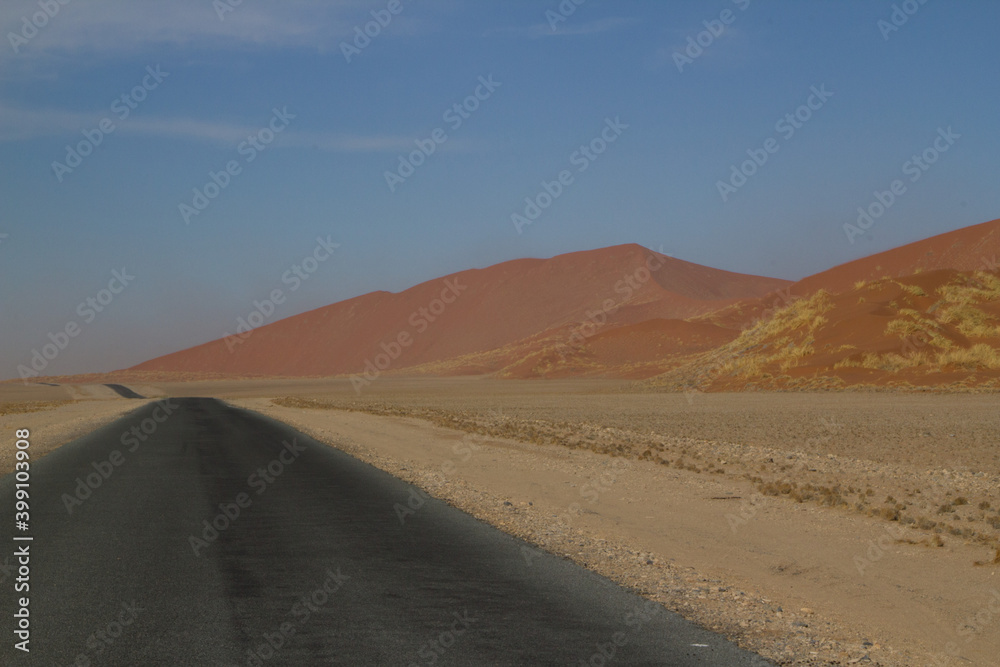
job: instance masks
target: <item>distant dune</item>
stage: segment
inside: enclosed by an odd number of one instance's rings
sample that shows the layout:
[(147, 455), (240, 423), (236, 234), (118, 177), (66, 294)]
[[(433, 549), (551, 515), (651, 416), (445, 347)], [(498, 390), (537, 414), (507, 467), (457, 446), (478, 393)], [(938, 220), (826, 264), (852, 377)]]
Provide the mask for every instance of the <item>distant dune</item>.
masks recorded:
[(671, 258), (634, 244), (566, 254), (547, 259), (522, 259), (449, 275), (397, 293), (370, 293), (140, 364), (130, 372), (230, 376), (357, 376), (371, 381), (383, 373), (415, 375), (492, 375), (509, 378), (604, 376), (650, 380), (656, 386), (708, 389), (799, 386), (836, 387), (864, 384), (983, 386), (1000, 378), (1000, 279), (996, 279), (1000, 252), (1000, 220), (957, 230), (834, 267), (796, 282), (727, 272)]
[(400, 293), (374, 292), (257, 328), (243, 339), (235, 335), (142, 363), (133, 370), (303, 376), (357, 373), (378, 362), (391, 371), (497, 349), (538, 334), (593, 320), (599, 329), (657, 318), (681, 319), (709, 312), (747, 297), (757, 297), (786, 285), (787, 281), (721, 271), (664, 256), (637, 245), (622, 245), (599, 250), (571, 253), (547, 259), (518, 259), (482, 269), (464, 271), (418, 285)]
[(848, 263), (808, 277), (767, 298), (745, 300), (698, 319), (741, 331), (739, 337), (711, 351), (689, 356), (650, 383), (656, 385), (716, 390), (755, 388), (836, 388), (862, 385), (907, 387), (1000, 388), (1000, 219), (925, 239)]
[(800, 280), (792, 286), (791, 291), (795, 294), (808, 295), (821, 288), (834, 293), (850, 289), (854, 283), (860, 280), (873, 280), (888, 277), (904, 277), (919, 271), (930, 271), (938, 269), (952, 269), (962, 271), (997, 271), (1000, 258), (1000, 218), (938, 235), (840, 265)]

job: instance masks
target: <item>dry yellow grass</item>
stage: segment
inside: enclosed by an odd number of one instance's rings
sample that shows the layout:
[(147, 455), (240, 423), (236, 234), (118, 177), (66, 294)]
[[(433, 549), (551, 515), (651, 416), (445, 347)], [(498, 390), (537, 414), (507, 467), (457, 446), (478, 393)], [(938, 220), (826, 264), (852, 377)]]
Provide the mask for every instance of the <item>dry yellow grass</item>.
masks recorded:
[(885, 330), (885, 334), (896, 334), (902, 339), (917, 340), (943, 350), (951, 349), (954, 345), (952, 341), (941, 334), (939, 322), (925, 318), (912, 309), (903, 309), (898, 312), (904, 316), (890, 321)]
[(74, 402), (73, 401), (45, 401), (19, 402), (0, 404), (0, 416), (11, 414), (23, 414), (51, 409)]
[[(802, 388), (801, 368), (811, 364), (810, 358), (820, 352), (815, 340), (830, 337), (823, 327), (836, 318), (835, 303), (843, 305), (847, 299), (871, 306), (865, 315), (876, 315), (884, 325), (885, 338), (857, 341), (867, 352), (855, 345), (826, 343), (822, 352), (835, 354), (831, 370), (854, 368), (895, 373), (912, 369), (922, 373), (999, 370), (997, 358), (1000, 354), (1000, 317), (995, 304), (1000, 301), (1000, 275), (980, 271), (953, 274), (948, 283), (934, 289), (926, 283), (915, 285), (911, 279), (884, 277), (880, 279), (855, 281), (853, 292), (835, 298), (822, 290), (807, 298), (800, 298), (780, 309), (763, 311), (762, 317), (746, 325), (737, 339), (711, 351), (675, 359), (676, 365), (652, 381), (656, 386), (709, 387), (717, 385), (731, 386), (736, 379), (751, 388), (777, 386)], [(976, 379), (977, 386), (998, 386), (997, 380)], [(900, 381), (909, 387), (911, 380)]]
[(828, 321), (823, 315), (833, 307), (831, 296), (823, 289), (808, 298), (797, 300), (774, 312), (770, 318), (758, 322), (744, 332), (733, 342), (725, 346), (730, 358), (719, 366), (719, 373), (748, 377), (759, 375), (769, 366), (775, 364), (783, 371), (796, 366), (805, 358), (813, 354), (814, 331)]
[(973, 338), (991, 338), (1000, 336), (1000, 319), (976, 306), (981, 304), (1000, 300), (1000, 278), (985, 272), (977, 272), (969, 276), (963, 276), (957, 280), (941, 287), (936, 291), (941, 298), (936, 316), (940, 322), (954, 325), (963, 335)]
[[(835, 368), (857, 367), (889, 371), (895, 371), (923, 366), (938, 371), (950, 368), (969, 370), (985, 369), (994, 370), (1000, 368), (1000, 354), (994, 345), (978, 342), (969, 347), (961, 347), (944, 333), (943, 326), (948, 325), (965, 337), (975, 339), (1000, 339), (1000, 319), (979, 307), (984, 303), (1000, 300), (1000, 277), (984, 272), (962, 275), (935, 290), (939, 300), (924, 311), (895, 302), (889, 305), (898, 309), (898, 316), (890, 321), (885, 330), (886, 334), (899, 336), (903, 345), (898, 353), (866, 354), (860, 359), (846, 359), (836, 364)], [(897, 282), (907, 295), (918, 297), (930, 296), (922, 288)]]
[(942, 322), (955, 325), (958, 330), (964, 335), (971, 338), (990, 338), (1000, 336), (1000, 324), (996, 318), (968, 303), (962, 303), (943, 309), (939, 318)]
[(983, 368), (993, 370), (1000, 369), (1000, 351), (984, 343), (980, 343), (966, 349), (955, 349), (942, 352), (937, 359), (939, 366), (949, 365), (968, 370)]
[(924, 297), (928, 296), (926, 292), (920, 286), (916, 285), (912, 285), (897, 283), (904, 291), (913, 296)]

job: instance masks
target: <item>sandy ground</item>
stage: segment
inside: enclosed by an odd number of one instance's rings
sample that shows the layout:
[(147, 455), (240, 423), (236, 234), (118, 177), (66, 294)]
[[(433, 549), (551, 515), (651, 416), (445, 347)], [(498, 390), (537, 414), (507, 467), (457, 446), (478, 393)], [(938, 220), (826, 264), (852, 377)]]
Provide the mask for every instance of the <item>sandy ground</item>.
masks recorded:
[[(495, 525), (623, 583), (766, 656), (787, 664), (994, 665), (1000, 648), (1000, 567), (991, 564), (993, 548), (979, 541), (869, 515), (852, 507), (833, 507), (761, 494), (755, 481), (740, 479), (731, 460), (725, 474), (701, 473), (625, 456), (614, 457), (577, 446), (538, 444), (446, 428), (404, 415), (424, 413), (404, 404), (449, 405), (453, 418), (483, 401), (465, 391), (449, 394), (450, 400), (420, 392), (408, 398), (397, 387), (363, 409), (384, 411), (393, 403), (403, 417), (352, 411), (275, 406), (267, 399), (232, 399), (235, 404), (260, 410), (389, 471)], [(726, 428), (730, 437), (754, 430), (733, 415), (755, 414), (758, 429), (773, 420), (776, 433), (808, 432), (815, 414), (811, 447), (824, 453), (803, 454), (790, 436), (770, 448), (705, 440), (689, 441), (689, 455), (701, 448), (701, 461), (742, 452), (746, 460), (771, 459), (789, 451), (811, 468), (825, 460), (836, 464), (824, 473), (844, 482), (877, 469), (887, 480), (910, 471), (913, 485), (928, 489), (940, 482), (943, 494), (963, 478), (942, 480), (913, 464), (888, 463), (910, 435), (894, 432), (934, 405), (939, 417), (926, 422), (958, 432), (923, 449), (939, 449), (954, 442), (977, 443), (976, 433), (996, 433), (989, 396), (718, 395), (670, 396), (675, 412), (637, 407), (617, 423), (641, 430), (657, 420), (681, 422), (688, 436), (710, 434), (703, 429)], [(620, 408), (612, 396), (561, 396), (557, 393), (505, 398), (502, 414), (494, 403), (493, 419), (499, 423), (526, 422), (537, 432), (543, 425), (564, 425), (578, 410), (577, 434)], [(841, 421), (860, 410), (872, 421), (869, 451), (853, 451), (862, 445), (830, 436), (820, 419)], [(986, 495), (997, 490), (997, 479), (958, 451), (948, 461), (961, 462)], [(636, 431), (601, 426), (613, 441), (634, 439)], [(694, 416), (686, 421), (676, 416), (689, 408)], [(645, 401), (666, 401), (665, 397), (631, 397)], [(419, 495), (399, 502), (418, 504)], [(429, 418), (445, 422), (437, 411)]]
[[(394, 509), (404, 517), (426, 492), (445, 499), (488, 522), (616, 580), (782, 664), (996, 665), (1000, 649), (1000, 566), (993, 562), (1000, 536), (1000, 422), (997, 397), (986, 395), (865, 393), (655, 394), (638, 392), (628, 383), (594, 380), (519, 382), (463, 378), (442, 380), (381, 378), (358, 395), (345, 380), (225, 381), (128, 385), (145, 396), (216, 396), (271, 415), (415, 484), (414, 492)], [(59, 401), (90, 395), (89, 399), (42, 412), (0, 416), (6, 432), (28, 425), (53, 444), (87, 430), (141, 402), (92, 396), (105, 388), (32, 387), (14, 391), (0, 386), (0, 408), (10, 400)]]
[[(61, 394), (53, 391), (35, 394), (31, 391), (14, 393), (0, 388), (0, 436), (5, 444), (0, 449), (0, 475), (4, 475), (14, 470), (15, 450), (13, 445), (16, 430), (29, 429), (31, 461), (36, 461), (61, 446), (143, 405), (148, 401), (123, 399), (106, 387), (73, 387)], [(27, 397), (40, 396), (41, 400), (23, 401)]]

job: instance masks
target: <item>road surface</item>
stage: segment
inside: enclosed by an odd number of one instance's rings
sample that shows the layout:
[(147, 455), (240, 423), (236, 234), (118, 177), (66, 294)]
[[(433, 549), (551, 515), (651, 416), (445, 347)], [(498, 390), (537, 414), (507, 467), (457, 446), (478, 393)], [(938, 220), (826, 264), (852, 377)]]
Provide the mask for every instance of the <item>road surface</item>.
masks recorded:
[[(391, 476), (269, 418), (210, 399), (190, 398), (153, 402), (31, 464), (29, 530), (15, 529), (15, 476), (0, 479), (0, 537), (5, 545), (0, 556), (1, 665), (207, 665), (723, 665), (764, 666), (767, 662), (561, 558), (542, 553)], [(15, 649), (20, 597), (28, 597), (30, 653)], [(28, 547), (29, 593), (16, 593), (17, 551)], [(5, 446), (13, 446), (14, 434), (4, 434)]]
[(139, 399), (144, 397), (142, 396), (131, 389), (125, 386), (118, 384), (106, 384), (105, 386), (111, 389), (124, 398), (133, 399)]

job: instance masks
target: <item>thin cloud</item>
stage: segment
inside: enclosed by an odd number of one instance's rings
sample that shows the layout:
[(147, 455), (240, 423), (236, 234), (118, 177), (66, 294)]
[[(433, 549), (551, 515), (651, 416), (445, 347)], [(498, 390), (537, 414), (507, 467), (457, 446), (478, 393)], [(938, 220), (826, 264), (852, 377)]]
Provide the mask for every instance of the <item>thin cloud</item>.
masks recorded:
[(487, 35), (497, 34), (521, 38), (536, 39), (550, 37), (589, 36), (603, 33), (622, 28), (634, 23), (633, 19), (618, 17), (610, 17), (583, 23), (574, 23), (572, 19), (556, 24), (555, 29), (548, 23), (541, 23), (527, 26), (500, 28), (488, 31)]
[[(698, 45), (701, 49), (700, 54), (692, 59), (696, 62), (704, 61), (705, 66), (711, 63), (728, 66), (744, 66), (761, 44), (766, 42), (759, 34), (753, 35), (739, 25), (728, 25), (720, 35), (714, 36), (712, 42), (707, 46)], [(675, 29), (669, 32), (673, 47), (660, 46), (647, 58), (650, 69), (658, 70), (668, 66), (676, 69), (675, 54), (690, 58), (686, 53), (689, 46), (688, 38), (695, 38), (697, 34), (704, 31), (704, 26), (687, 32)]]
[[(385, 7), (374, 0), (284, 0), (280, 3), (256, 3), (245, 1), (220, 16), (216, 9), (217, 4), (209, 0), (173, 0), (169, 1), (109, 0), (88, 3), (80, 1), (58, 6), (60, 10), (24, 44), (19, 44), (16, 52), (8, 42), (0, 48), (0, 61), (8, 68), (17, 63), (27, 66), (43, 61), (66, 61), (78, 56), (113, 56), (167, 46), (191, 48), (304, 48), (330, 51), (352, 37), (354, 27), (372, 20), (369, 10)], [(0, 6), (0, 34), (9, 42), (8, 33), (20, 33), (24, 19), (39, 11), (36, 1), (5, 1)], [(403, 12), (393, 18), (393, 29), (386, 34), (408, 35), (424, 29), (423, 23)]]
[(25, 109), (0, 105), (0, 117), (4, 118), (0, 126), (0, 142), (7, 143), (61, 135), (78, 134), (83, 130), (96, 128), (102, 118), (110, 118), (115, 124), (115, 132), (178, 137), (227, 143), (246, 137), (249, 132), (254, 131), (253, 127), (208, 122), (189, 119), (148, 119), (132, 117), (123, 122), (106, 111), (93, 113), (69, 111), (54, 109)]
[[(57, 136), (79, 137), (82, 130), (95, 128), (102, 118), (110, 117), (116, 126), (115, 133), (125, 135), (170, 138), (235, 146), (260, 130), (261, 125), (223, 123), (186, 118), (149, 118), (131, 117), (122, 123), (106, 113), (87, 113), (48, 109), (29, 110), (0, 105), (0, 144)], [(330, 132), (297, 131), (290, 129), (279, 137), (276, 146), (307, 148), (336, 153), (397, 153), (412, 150), (414, 146), (414, 136), (376, 134), (370, 135)], [(460, 151), (481, 150), (485, 147), (470, 140), (449, 140), (447, 149)]]

